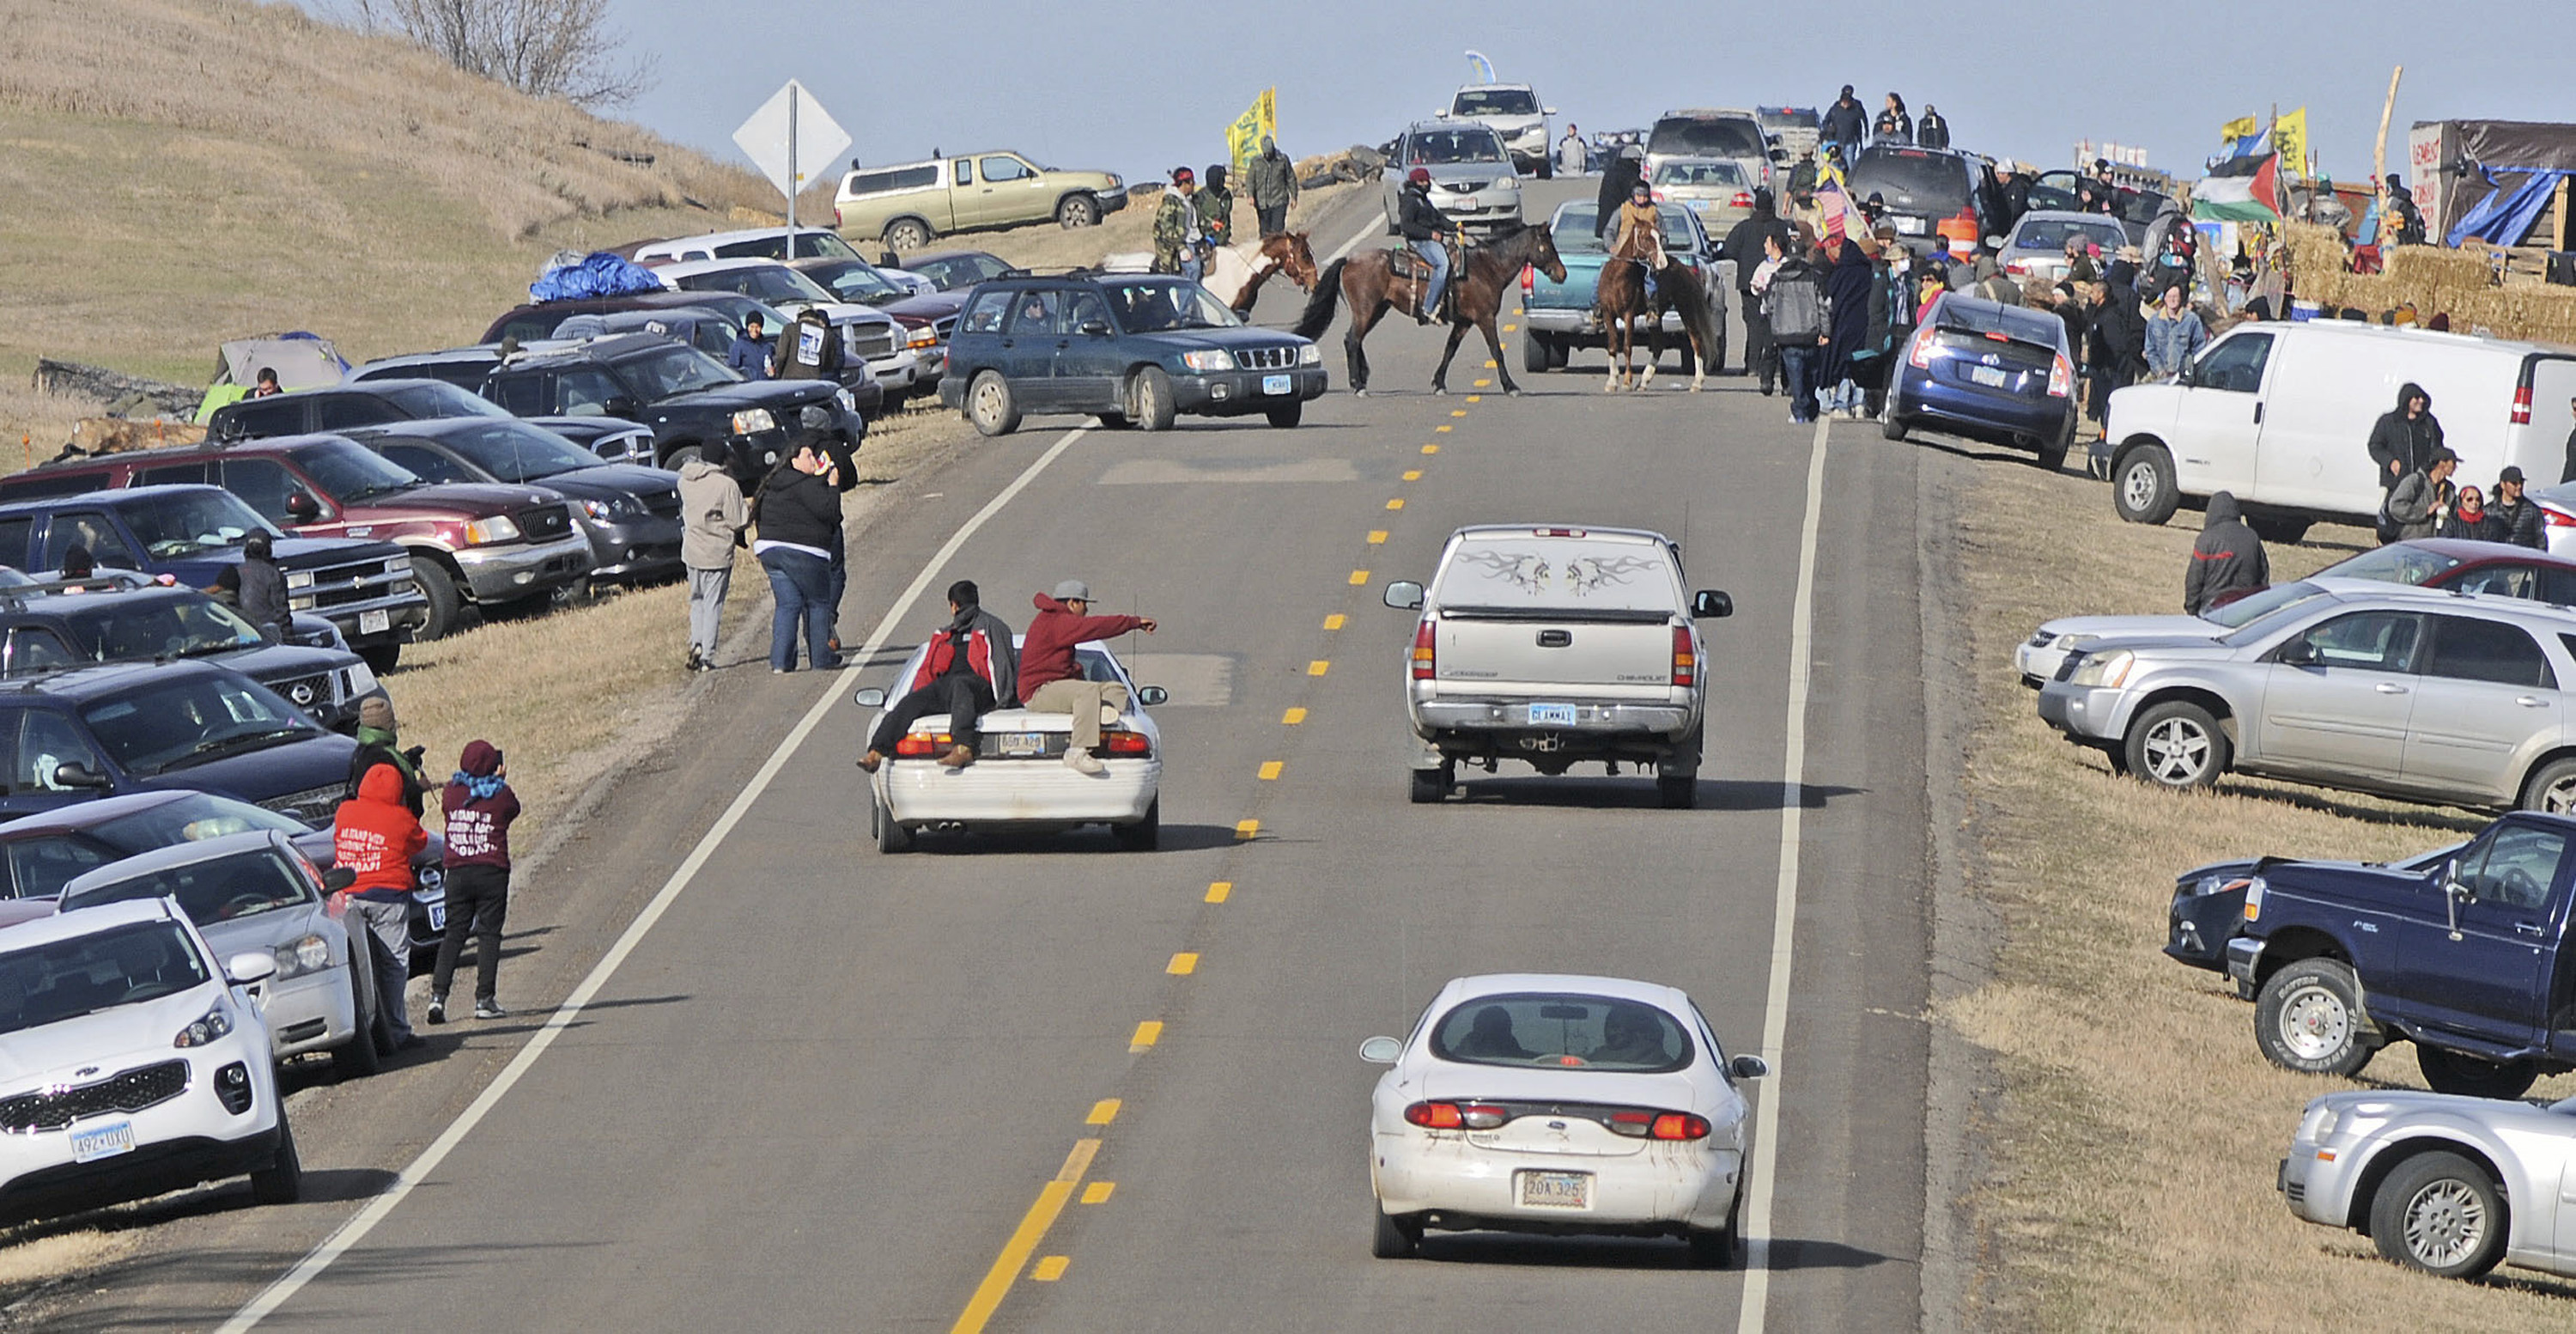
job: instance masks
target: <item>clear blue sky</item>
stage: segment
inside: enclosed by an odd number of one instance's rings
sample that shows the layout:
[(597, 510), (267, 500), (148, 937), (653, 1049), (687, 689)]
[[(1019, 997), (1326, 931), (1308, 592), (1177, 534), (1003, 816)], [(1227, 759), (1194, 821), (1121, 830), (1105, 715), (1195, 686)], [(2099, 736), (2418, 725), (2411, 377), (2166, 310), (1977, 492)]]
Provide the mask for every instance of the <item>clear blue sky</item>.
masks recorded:
[[(788, 77), (800, 78), (854, 137), (853, 154), (874, 162), (1009, 146), (1057, 166), (1105, 167), (1138, 181), (1177, 164), (1221, 160), (1224, 128), (1264, 86), (1277, 85), (1281, 147), (1296, 155), (1385, 140), (1469, 79), (1464, 49), (1483, 50), (1505, 81), (1525, 81), (1586, 131), (1644, 125), (1663, 107), (1787, 102), (1821, 107), (1848, 81), (1874, 113), (1888, 89), (1942, 108), (1959, 147), (2065, 166), (2079, 137), (2141, 144), (2157, 166), (2195, 177), (2227, 118), (2307, 105), (2313, 144), (2334, 177), (2365, 176), (2391, 65), (2407, 65), (2390, 134), (2390, 168), (2404, 170), (2406, 126), (2418, 119), (2576, 120), (2566, 35), (2543, 17), (2563, 0), (2531, 4), (2168, 0), (2162, 5), (2055, 0), (1998, 13), (1969, 4), (1861, 0), (1829, 10), (1743, 3), (1616, 6), (1349, 0), (1094, 5), (1047, 0), (973, 0), (897, 5), (874, 0), (742, 0), (717, 12), (700, 0), (611, 0), (632, 47), (660, 61), (659, 84), (626, 113), (672, 138), (738, 161), (731, 131)], [(1501, 25), (1497, 12), (1538, 16), (1535, 25)], [(1962, 22), (1984, 12), (1990, 36)]]

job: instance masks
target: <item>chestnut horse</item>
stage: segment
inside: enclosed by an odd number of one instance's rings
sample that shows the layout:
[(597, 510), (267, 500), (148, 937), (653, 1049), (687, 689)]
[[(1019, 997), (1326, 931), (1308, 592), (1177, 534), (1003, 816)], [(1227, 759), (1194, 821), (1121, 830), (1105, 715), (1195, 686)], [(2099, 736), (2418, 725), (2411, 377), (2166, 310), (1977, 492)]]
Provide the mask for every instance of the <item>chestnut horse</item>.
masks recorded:
[(1249, 311), (1262, 284), (1275, 273), (1285, 273), (1302, 291), (1312, 293), (1318, 274), (1306, 232), (1275, 234), (1239, 246), (1213, 248), (1201, 285), (1239, 314)]
[[(1545, 223), (1499, 236), (1484, 246), (1470, 248), (1450, 279), (1454, 293), (1447, 344), (1433, 378), (1433, 393), (1445, 394), (1445, 374), (1469, 327), (1481, 329), (1506, 394), (1519, 394), (1502, 354), (1496, 321), (1523, 268), (1535, 267), (1560, 284), (1565, 272)], [(1334, 262), (1323, 272), (1294, 333), (1313, 340), (1327, 328), (1339, 302), (1348, 300), (1352, 319), (1343, 339), (1353, 391), (1365, 396), (1370, 369), (1362, 345), (1367, 334), (1391, 307), (1411, 312), (1425, 280), (1397, 273), (1390, 257), (1400, 252), (1373, 248)]]
[[(1614, 257), (1606, 260), (1597, 280), (1595, 313), (1604, 330), (1606, 352), (1612, 363), (1603, 391), (1610, 392), (1625, 386), (1642, 389), (1653, 382), (1663, 343), (1661, 319), (1665, 310), (1678, 310), (1691, 352), (1692, 392), (1701, 390), (1709, 357), (1717, 345), (1717, 332), (1707, 291), (1697, 273), (1688, 265), (1670, 259), (1657, 275), (1657, 296), (1650, 302), (1644, 293), (1644, 264)], [(1633, 364), (1634, 320), (1645, 319), (1648, 356), (1642, 381), (1638, 381)]]

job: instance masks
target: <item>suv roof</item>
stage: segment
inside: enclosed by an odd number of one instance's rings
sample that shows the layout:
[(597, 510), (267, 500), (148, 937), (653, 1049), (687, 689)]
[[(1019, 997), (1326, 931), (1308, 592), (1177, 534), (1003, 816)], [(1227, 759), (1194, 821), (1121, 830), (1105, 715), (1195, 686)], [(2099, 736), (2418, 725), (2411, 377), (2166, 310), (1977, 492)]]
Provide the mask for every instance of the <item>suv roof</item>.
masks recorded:
[(0, 703), (51, 702), (65, 708), (135, 685), (149, 674), (211, 675), (238, 676), (237, 672), (212, 663), (190, 660), (175, 660), (167, 662), (111, 662), (85, 665), (0, 682)]
[(610, 334), (527, 354), (495, 369), (495, 374), (588, 361), (608, 361), (643, 351), (665, 349), (680, 345), (666, 338), (648, 332)]

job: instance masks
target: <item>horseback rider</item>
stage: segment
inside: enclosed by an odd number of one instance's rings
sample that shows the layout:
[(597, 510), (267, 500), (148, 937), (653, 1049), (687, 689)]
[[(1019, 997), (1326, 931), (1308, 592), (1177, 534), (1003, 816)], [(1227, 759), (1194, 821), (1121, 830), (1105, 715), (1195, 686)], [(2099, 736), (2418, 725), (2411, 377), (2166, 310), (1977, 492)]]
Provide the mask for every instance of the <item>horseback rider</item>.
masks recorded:
[(1641, 180), (1632, 187), (1628, 200), (1618, 210), (1609, 255), (1637, 263), (1644, 267), (1644, 288), (1649, 303), (1656, 299), (1657, 279), (1667, 262), (1658, 207), (1652, 200), (1650, 187)]
[(1412, 167), (1399, 194), (1398, 231), (1409, 247), (1429, 265), (1432, 272), (1420, 292), (1415, 313), (1418, 323), (1428, 324), (1437, 312), (1451, 270), (1446, 242), (1457, 235), (1457, 229), (1432, 202), (1429, 196), (1431, 177), (1426, 167)]

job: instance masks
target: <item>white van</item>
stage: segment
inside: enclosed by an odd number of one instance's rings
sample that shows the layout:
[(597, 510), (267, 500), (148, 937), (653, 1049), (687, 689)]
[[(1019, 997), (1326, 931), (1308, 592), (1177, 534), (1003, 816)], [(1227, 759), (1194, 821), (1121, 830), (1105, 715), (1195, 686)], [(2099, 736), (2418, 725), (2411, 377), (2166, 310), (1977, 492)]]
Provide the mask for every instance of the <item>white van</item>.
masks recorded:
[(2402, 384), (2422, 386), (2448, 446), (2462, 458), (2459, 481), (2488, 487), (2504, 465), (2517, 464), (2540, 486), (2560, 476), (2571, 422), (2568, 405), (2576, 393), (2576, 349), (2342, 321), (2246, 323), (2211, 343), (2176, 382), (2125, 387), (2112, 395), (2105, 436), (2092, 447), (2092, 470), (2112, 482), (2115, 507), (2130, 522), (2161, 523), (2184, 501), (2228, 490), (2243, 504), (2249, 521), (2269, 541), (2296, 541), (2316, 519), (2373, 524), (2383, 495), (2366, 444), (2378, 417), (2394, 408)]

